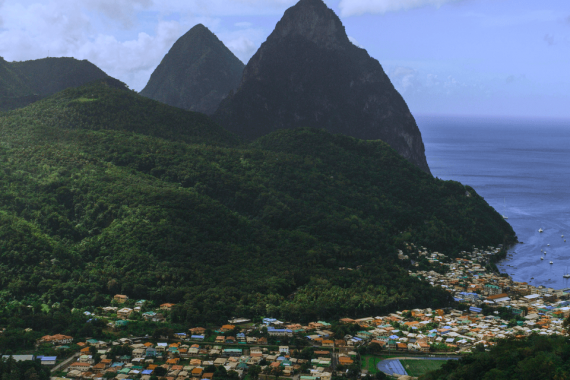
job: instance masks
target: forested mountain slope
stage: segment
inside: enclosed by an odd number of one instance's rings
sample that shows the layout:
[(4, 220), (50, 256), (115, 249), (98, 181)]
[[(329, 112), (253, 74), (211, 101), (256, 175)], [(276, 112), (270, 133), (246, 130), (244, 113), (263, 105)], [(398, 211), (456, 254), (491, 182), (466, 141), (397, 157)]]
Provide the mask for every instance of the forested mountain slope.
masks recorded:
[[(416, 168), (383, 142), (359, 140), (314, 129), (283, 130), (247, 145), (240, 145), (237, 139), (204, 116), (167, 106), (104, 82), (67, 90), (25, 108), (0, 115), (0, 299), (59, 301), (77, 306), (105, 304), (105, 296), (120, 292), (135, 297), (179, 303), (173, 319), (188, 322), (221, 321), (232, 316), (270, 315), (299, 320), (377, 314), (396, 309), (450, 304), (449, 294), (412, 278), (399, 266), (395, 253), (405, 240), (445, 252), (514, 241), (513, 229), (472, 189), (455, 182), (438, 180)], [(341, 266), (359, 270), (340, 270)]]
[(46, 58), (38, 60), (7, 62), (0, 56), (0, 111), (4, 111), (23, 107), (45, 97), (61, 91), (67, 88), (80, 86), (96, 80), (110, 78), (105, 72), (86, 60), (79, 60), (72, 58)]

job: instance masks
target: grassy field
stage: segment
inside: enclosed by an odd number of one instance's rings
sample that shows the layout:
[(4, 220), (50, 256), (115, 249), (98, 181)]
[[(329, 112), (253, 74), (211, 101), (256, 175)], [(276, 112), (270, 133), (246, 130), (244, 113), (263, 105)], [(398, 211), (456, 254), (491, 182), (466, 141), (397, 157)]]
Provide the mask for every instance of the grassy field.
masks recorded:
[(362, 369), (367, 370), (370, 375), (374, 374), (378, 372), (378, 370), (376, 366), (377, 363), (383, 359), (381, 358), (376, 356), (368, 355), (367, 355), (362, 358)]
[(444, 360), (399, 360), (408, 374), (413, 377), (418, 377), (428, 372), (438, 369), (447, 362)]

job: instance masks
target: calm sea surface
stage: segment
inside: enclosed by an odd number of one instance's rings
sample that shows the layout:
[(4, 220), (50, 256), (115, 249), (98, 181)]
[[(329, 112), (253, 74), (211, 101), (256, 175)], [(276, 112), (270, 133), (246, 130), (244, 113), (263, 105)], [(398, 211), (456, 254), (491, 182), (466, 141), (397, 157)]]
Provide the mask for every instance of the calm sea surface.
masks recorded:
[[(428, 162), (433, 175), (442, 179), (452, 179), (471, 186), (492, 206), (500, 213), (507, 216), (521, 243), (512, 249), (513, 257), (504, 261), (499, 267), (516, 281), (526, 281), (532, 284), (558, 288), (570, 288), (570, 279), (564, 279), (563, 274), (570, 271), (570, 121), (418, 117), (417, 121), (423, 136)], [(543, 233), (538, 232), (539, 228), (544, 229)], [(548, 252), (541, 255), (541, 250)]]

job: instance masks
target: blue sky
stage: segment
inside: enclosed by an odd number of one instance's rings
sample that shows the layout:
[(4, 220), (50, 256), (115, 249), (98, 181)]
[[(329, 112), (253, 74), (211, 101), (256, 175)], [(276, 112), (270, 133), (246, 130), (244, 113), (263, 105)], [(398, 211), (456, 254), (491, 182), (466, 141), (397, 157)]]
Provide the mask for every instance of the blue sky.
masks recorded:
[[(570, 118), (570, 7), (567, 0), (325, 0), (327, 4), (340, 16), (350, 37), (381, 63), (394, 84), (416, 115), (462, 115)], [(113, 76), (124, 81), (134, 90), (141, 90), (155, 68), (177, 38), (198, 23), (206, 24), (245, 64), (271, 32), (285, 10), (295, 4), (294, 0), (91, 0), (0, 0), (0, 55), (9, 61), (35, 59), (49, 56), (70, 56), (91, 61)]]

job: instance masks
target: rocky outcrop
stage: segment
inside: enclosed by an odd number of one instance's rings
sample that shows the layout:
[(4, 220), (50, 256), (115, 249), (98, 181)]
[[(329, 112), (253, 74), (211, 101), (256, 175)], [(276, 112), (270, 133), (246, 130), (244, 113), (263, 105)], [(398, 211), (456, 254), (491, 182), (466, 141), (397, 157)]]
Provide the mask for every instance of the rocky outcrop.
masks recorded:
[(216, 110), (220, 103), (230, 92), (238, 87), (243, 73), (244, 65), (213, 33), (200, 23), (189, 31), (176, 42), (153, 73), (146, 87), (141, 91), (142, 95), (161, 102), (187, 110), (211, 114)]
[(367, 52), (351, 43), (338, 16), (320, 0), (302, 0), (287, 10), (275, 29), (246, 66), (240, 86), (237, 91), (226, 98), (213, 117), (231, 131), (247, 139), (254, 139), (281, 128), (310, 127), (323, 128), (329, 131), (369, 140), (381, 139), (389, 144), (404, 157), (425, 171), (429, 172), (421, 135), (414, 118), (404, 100), (394, 87), (377, 60), (370, 57)]

